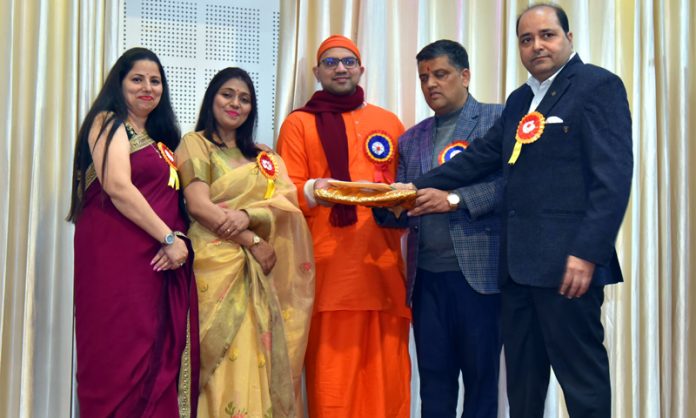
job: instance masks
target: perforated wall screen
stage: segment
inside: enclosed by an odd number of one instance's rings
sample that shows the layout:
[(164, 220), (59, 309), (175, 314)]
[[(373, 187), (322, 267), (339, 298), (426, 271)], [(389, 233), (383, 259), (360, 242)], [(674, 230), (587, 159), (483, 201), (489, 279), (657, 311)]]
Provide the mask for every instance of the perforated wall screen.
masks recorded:
[(119, 22), (119, 54), (132, 47), (141, 46), (151, 49), (160, 57), (170, 84), (174, 108), (183, 133), (193, 130), (201, 100), (209, 81), (218, 70), (231, 66), (243, 67), (252, 76), (258, 99), (259, 117), (256, 135), (258, 141), (272, 145), (274, 140), (276, 71), (279, 29), (279, 0), (120, 0), (119, 7), (121, 18)]

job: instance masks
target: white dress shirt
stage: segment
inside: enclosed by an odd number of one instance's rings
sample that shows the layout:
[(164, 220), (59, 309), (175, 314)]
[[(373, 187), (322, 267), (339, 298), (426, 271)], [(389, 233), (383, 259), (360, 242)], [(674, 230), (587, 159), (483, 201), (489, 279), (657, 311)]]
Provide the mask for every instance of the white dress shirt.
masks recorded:
[(556, 72), (550, 77), (542, 82), (538, 81), (536, 78), (532, 77), (529, 78), (526, 83), (530, 86), (533, 92), (534, 96), (529, 108), (528, 113), (534, 111), (538, 106), (545, 96), (549, 88), (553, 82), (555, 78), (559, 73), (565, 66), (576, 54), (576, 52), (573, 52), (566, 63)]

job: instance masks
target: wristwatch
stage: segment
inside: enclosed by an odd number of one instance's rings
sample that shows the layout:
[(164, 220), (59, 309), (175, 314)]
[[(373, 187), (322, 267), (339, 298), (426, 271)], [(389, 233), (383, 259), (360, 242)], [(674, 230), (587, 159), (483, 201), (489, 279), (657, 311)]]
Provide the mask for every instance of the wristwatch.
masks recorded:
[(457, 193), (451, 192), (447, 194), (447, 201), (451, 210), (453, 211), (457, 210), (461, 200), (460, 196)]
[(164, 244), (162, 245), (172, 245), (175, 241), (175, 237), (174, 232), (169, 232), (171, 233), (166, 234), (162, 243)]
[(252, 239), (252, 243), (250, 246), (250, 248), (255, 246), (259, 244), (262, 240), (258, 235), (254, 234)]

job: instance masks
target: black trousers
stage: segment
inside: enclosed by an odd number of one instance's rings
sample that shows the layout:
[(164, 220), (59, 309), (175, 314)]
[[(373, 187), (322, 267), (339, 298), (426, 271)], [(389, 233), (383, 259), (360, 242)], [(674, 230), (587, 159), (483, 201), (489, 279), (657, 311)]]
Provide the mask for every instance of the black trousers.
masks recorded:
[(509, 279), (502, 289), (502, 331), (507, 373), (507, 390), (511, 418), (542, 418), (549, 381), (551, 366), (561, 386), (570, 418), (607, 418), (611, 416), (611, 390), (607, 352), (603, 344), (604, 332), (600, 317), (604, 294), (604, 288), (592, 286), (581, 298), (569, 299), (559, 294), (557, 289), (520, 285)]
[(413, 296), (413, 325), (420, 380), (421, 418), (454, 418), (456, 414), (459, 386), (459, 376), (461, 371), (464, 387), (464, 402), (462, 418), (496, 418), (498, 407), (498, 382), (501, 344), (500, 329), (500, 294), (483, 295), (474, 291), (460, 272), (434, 273), (418, 269)]

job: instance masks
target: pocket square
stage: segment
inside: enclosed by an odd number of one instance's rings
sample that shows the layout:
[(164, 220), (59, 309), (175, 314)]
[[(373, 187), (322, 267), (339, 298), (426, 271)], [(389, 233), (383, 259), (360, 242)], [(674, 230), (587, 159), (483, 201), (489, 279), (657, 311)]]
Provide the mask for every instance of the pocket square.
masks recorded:
[(563, 120), (559, 117), (555, 116), (551, 116), (547, 118), (545, 122), (547, 124), (554, 124), (563, 123)]

